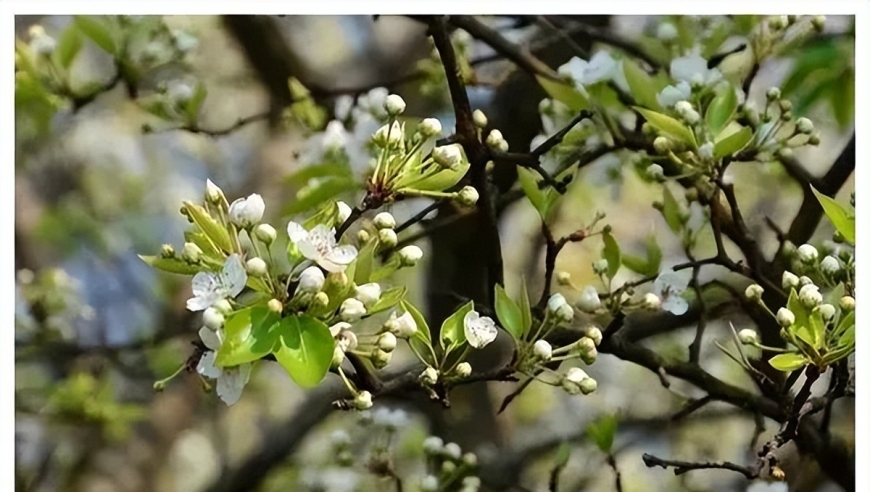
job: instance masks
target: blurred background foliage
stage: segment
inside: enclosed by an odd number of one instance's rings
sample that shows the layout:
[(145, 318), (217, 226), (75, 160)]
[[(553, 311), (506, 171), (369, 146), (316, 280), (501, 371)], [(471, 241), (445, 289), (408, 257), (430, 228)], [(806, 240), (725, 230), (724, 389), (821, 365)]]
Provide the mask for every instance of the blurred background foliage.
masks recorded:
[[(376, 412), (361, 423), (356, 415), (337, 413), (321, 421), (287, 420), (300, 409), (320, 412), (278, 367), (260, 363), (242, 400), (230, 409), (200, 389), (200, 380), (189, 373), (155, 394), (151, 383), (173, 372), (190, 355), (199, 321), (183, 307), (190, 287), (173, 276), (153, 271), (136, 257), (170, 243), (179, 251), (185, 219), (177, 213), (181, 200), (200, 198), (207, 177), (220, 184), (231, 198), (258, 192), (271, 204), (266, 217), (280, 225), (308, 205), (329, 197), (360, 198), (335, 169), (312, 184), (297, 174), (307, 138), (333, 117), (337, 95), (359, 96), (380, 85), (404, 96), (410, 116), (438, 116), (450, 129), (454, 122), (440, 64), (421, 24), (403, 17), (271, 17), (251, 22), (216, 17), (17, 17), (15, 190), (16, 491), (73, 491), (222, 490), (220, 479), (288, 438), (296, 442), (270, 466), (248, 468), (260, 490), (374, 490), (388, 485), (365, 469), (367, 457), (389, 443), (396, 468), (413, 491), (424, 469), (423, 440), (432, 431), (471, 425), (489, 411), (458, 398), (451, 411), (435, 416), (418, 401), (399, 398), (376, 403), (405, 413)], [(649, 370), (603, 356), (594, 368), (600, 390), (580, 400), (543, 385), (531, 385), (502, 415), (487, 418), (497, 431), (489, 441), (455, 431), (451, 438), (479, 456), (483, 483), (497, 484), (506, 469), (518, 483), (513, 490), (545, 490), (554, 466), (560, 467), (563, 490), (610, 490), (614, 479), (605, 457), (615, 455), (625, 490), (786, 490), (783, 484), (752, 484), (732, 473), (713, 470), (678, 476), (644, 466), (639, 455), (646, 452), (743, 462), (752, 459), (753, 418), (725, 405), (710, 404), (684, 422), (668, 419), (698, 390), (677, 382), (667, 391)], [(823, 133), (822, 144), (795, 152), (810, 174), (821, 175), (848, 141), (854, 118), (854, 20), (829, 16), (825, 33), (781, 52), (762, 66), (747, 99), (763, 101), (765, 87), (778, 84), (794, 104), (795, 116), (809, 115)], [(665, 265), (679, 261), (680, 243), (653, 207), (654, 188), (612, 153), (583, 169), (555, 214), (552, 229), (565, 234), (604, 210), (624, 252), (645, 258), (649, 236), (657, 238)], [(516, 81), (512, 65), (466, 35), (455, 38), (473, 106), (484, 110), (514, 149), (524, 152), (541, 125), (537, 111), (542, 91)], [(800, 190), (777, 165), (768, 163), (731, 170), (750, 227), (772, 254), (777, 238), (763, 220), (791, 221), (800, 203)], [(505, 207), (500, 221), (507, 288), (513, 294), (523, 277), (533, 293), (540, 292), (543, 255), (537, 212), (525, 199)], [(649, 56), (666, 61), (669, 52), (655, 34), (662, 18), (630, 17), (579, 18), (599, 32), (641, 45)], [(715, 321), (703, 350), (706, 369), (723, 380), (747, 387), (749, 379), (711, 344), (728, 336), (727, 323)], [(539, 19), (482, 17), (511, 41), (534, 47), (552, 34)], [(596, 281), (589, 264), (599, 256), (599, 244), (589, 242), (567, 247), (556, 265), (581, 286)], [(721, 28), (703, 54), (707, 57), (736, 47), (757, 20), (752, 15), (716, 19)], [(683, 355), (694, 334), (688, 327), (650, 340), (649, 345), (664, 354)], [(851, 442), (855, 431), (852, 400), (839, 401), (831, 431)], [(275, 42), (295, 77), (287, 90), (288, 75), (250, 46)], [(437, 275), (402, 279), (420, 304)], [(555, 68), (572, 56), (567, 40), (539, 55)], [(802, 490), (836, 490), (808, 466)], [(498, 403), (512, 388), (492, 383), (473, 387)], [(412, 201), (392, 209), (400, 223), (427, 204)], [(47, 61), (40, 54), (40, 35), (56, 41)], [(723, 62), (722, 69), (745, 70), (737, 54)], [(815, 237), (829, 238), (833, 229), (824, 222)], [(342, 181), (340, 186), (323, 189), (330, 180)], [(348, 449), (352, 464), (338, 459)], [(854, 186), (848, 181), (840, 199)]]

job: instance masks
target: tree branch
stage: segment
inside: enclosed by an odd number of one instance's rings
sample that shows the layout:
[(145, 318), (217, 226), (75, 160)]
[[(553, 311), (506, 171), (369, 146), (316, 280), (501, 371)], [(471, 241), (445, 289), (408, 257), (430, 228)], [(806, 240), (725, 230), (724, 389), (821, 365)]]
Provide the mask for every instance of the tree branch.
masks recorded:
[(657, 466), (664, 468), (673, 467), (675, 475), (680, 475), (693, 470), (702, 469), (724, 469), (739, 472), (749, 479), (753, 479), (758, 477), (758, 471), (754, 469), (725, 461), (713, 462), (693, 462), (674, 460), (668, 460), (659, 458), (650, 454), (643, 453), (643, 461), (646, 466), (651, 468)]

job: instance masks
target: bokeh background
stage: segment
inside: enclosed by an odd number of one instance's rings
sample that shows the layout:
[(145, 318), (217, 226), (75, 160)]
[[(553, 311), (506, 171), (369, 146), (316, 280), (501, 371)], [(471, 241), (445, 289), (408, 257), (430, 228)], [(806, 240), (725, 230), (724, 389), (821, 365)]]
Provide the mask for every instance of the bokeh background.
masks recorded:
[[(735, 473), (711, 470), (676, 477), (669, 471), (644, 467), (641, 453), (752, 463), (753, 417), (726, 405), (712, 404), (680, 421), (669, 419), (698, 391), (677, 381), (667, 390), (650, 371), (604, 355), (589, 371), (600, 383), (594, 395), (574, 398), (557, 389), (534, 383), (501, 415), (492, 415), (511, 384), (471, 385), (463, 395), (447, 413), (422, 399), (379, 399), (375, 406), (402, 410), (376, 413), (373, 425), (350, 413), (329, 413), (336, 380), (306, 394), (274, 363), (259, 363), (240, 402), (230, 408), (203, 390), (195, 374), (183, 374), (157, 394), (151, 383), (174, 372), (190, 353), (199, 320), (183, 308), (190, 291), (186, 278), (157, 272), (140, 261), (136, 254), (154, 254), (166, 242), (180, 250), (186, 221), (178, 212), (181, 200), (201, 198), (207, 177), (219, 184), (231, 199), (256, 192), (266, 197), (266, 217), (280, 231), (291, 216), (282, 212), (300, 189), (291, 179), (307, 136), (301, 124), (280, 118), (280, 91), (269, 84), (283, 73), (265, 73), (257, 54), (245, 49), (268, 35), (283, 46), (295, 76), (315, 92), (315, 99), (330, 115), (338, 94), (358, 95), (381, 85), (406, 98), (409, 116), (438, 116), (448, 130), (454, 125), (445, 90), (423, 74), (432, 70), (432, 47), (422, 24), (403, 17), (277, 16), (246, 23), (236, 18), (166, 16), (159, 20), (135, 18), (129, 21), (162, 23), (186, 49), (183, 58), (147, 73), (134, 95), (120, 83), (77, 108), (16, 93), (15, 230), (15, 379), (16, 491), (227, 491), (228, 477), (249, 476), (257, 490), (379, 490), (392, 485), (368, 475), (364, 467), (339, 468), (331, 445), (348, 433), (361, 464), (386, 425), (398, 427), (391, 437), (396, 467), (412, 491), (424, 469), (421, 441), (434, 431), (478, 454), (483, 481), (495, 490), (545, 490), (560, 442), (571, 442), (571, 457), (562, 476), (563, 490), (613, 490), (613, 472), (585, 434), (587, 423), (616, 412), (619, 422), (615, 451), (625, 491), (785, 491), (787, 484), (751, 484)], [(654, 232), (665, 253), (664, 265), (681, 262), (679, 239), (669, 234), (661, 215), (651, 207), (655, 191), (613, 155), (584, 168), (559, 211), (554, 231), (565, 234), (604, 210), (623, 249), (640, 254), (647, 236)], [(806, 101), (806, 111), (822, 134), (821, 146), (802, 149), (796, 155), (813, 175), (825, 172), (854, 132), (848, 92), (854, 89), (854, 20), (828, 16), (825, 32), (812, 48), (823, 61), (790, 96)], [(526, 150), (541, 127), (537, 107), (544, 94), (533, 82), (480, 43), (468, 42), (478, 81), (470, 90), (472, 106), (483, 109), (515, 150)], [(775, 163), (731, 170), (751, 228), (773, 252), (776, 238), (763, 217), (788, 224), (801, 204), (800, 190)], [(534, 295), (541, 290), (543, 255), (538, 215), (525, 199), (506, 206), (500, 219), (507, 288), (512, 292), (526, 278)], [(143, 110), (139, 100), (170, 82), (203, 83), (208, 90), (197, 124), (206, 133), (177, 129)], [(748, 323), (735, 312), (710, 325), (702, 357), (706, 369), (724, 380), (749, 387), (751, 381), (711, 343), (729, 337), (727, 322)], [(661, 18), (617, 16), (570, 19), (642, 45), (654, 42)], [(107, 84), (115, 74), (110, 57), (88, 40), (70, 68), (72, 85)], [(596, 281), (590, 266), (601, 247), (591, 242), (567, 247), (556, 266), (581, 286)], [(765, 88), (786, 82), (808, 48), (787, 53), (763, 66), (748, 98), (762, 102)], [(483, 19), (513, 41), (533, 47), (551, 35), (538, 19), (492, 17)], [(16, 36), (26, 43), (34, 24), (56, 39), (73, 22), (70, 16), (16, 17)], [(393, 280), (408, 284), (419, 306), (439, 279), (437, 270), (418, 268)], [(694, 338), (692, 326), (649, 339), (649, 345), (664, 353), (680, 354)], [(853, 400), (844, 398), (835, 408), (831, 431), (848, 442), (854, 442)], [(555, 68), (575, 54), (569, 42), (557, 42), (535, 53)], [(803, 481), (791, 490), (838, 490), (807, 465)], [(426, 204), (413, 202), (392, 208), (399, 222)], [(418, 240), (428, 261), (433, 253), (426, 238)], [(830, 224), (823, 223), (815, 237), (831, 237)], [(738, 29), (722, 50), (742, 42)], [(588, 39), (575, 39), (585, 49), (601, 47)], [(776, 432), (774, 423), (768, 422), (760, 441)], [(839, 198), (849, 200), (850, 179)], [(237, 125), (238, 119), (252, 116), (256, 121)], [(569, 301), (578, 292), (561, 288)]]

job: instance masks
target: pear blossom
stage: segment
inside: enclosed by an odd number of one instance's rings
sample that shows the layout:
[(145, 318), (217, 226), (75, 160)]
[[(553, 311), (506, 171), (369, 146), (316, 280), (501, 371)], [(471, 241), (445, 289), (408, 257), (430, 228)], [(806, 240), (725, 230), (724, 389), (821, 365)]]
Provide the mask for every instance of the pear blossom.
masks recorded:
[(577, 307), (582, 311), (589, 313), (596, 311), (601, 305), (600, 298), (597, 291), (594, 286), (586, 286), (581, 293), (581, 295), (576, 304)]
[(494, 321), (490, 317), (482, 316), (477, 312), (473, 310), (465, 315), (464, 320), (464, 331), (467, 341), (473, 348), (482, 349), (496, 338), (498, 332)]
[(716, 68), (711, 69), (707, 67), (707, 60), (696, 54), (692, 54), (672, 60), (670, 67), (671, 76), (678, 81), (684, 81), (693, 84), (711, 85), (722, 79), (722, 73)]
[(367, 283), (356, 287), (356, 299), (363, 303), (367, 308), (375, 304), (381, 298), (381, 286), (377, 283)]
[(260, 195), (255, 193), (245, 198), (239, 198), (230, 204), (228, 215), (229, 221), (237, 226), (244, 228), (248, 228), (256, 224), (262, 219), (265, 209), (265, 205), (264, 201)]
[(607, 51), (599, 51), (588, 61), (575, 56), (567, 63), (558, 68), (558, 74), (570, 77), (578, 89), (585, 93), (584, 87), (600, 82), (605, 82), (612, 79), (616, 74), (618, 67), (617, 63)]
[(456, 366), (455, 371), (456, 376), (461, 378), (465, 378), (471, 375), (472, 371), (472, 368), (469, 362), (461, 362)]
[(418, 246), (410, 245), (403, 248), (399, 251), (399, 255), (402, 265), (411, 267), (416, 265), (418, 261), (422, 258), (423, 254), (422, 250)]
[(336, 204), (338, 213), (337, 214), (337, 222), (340, 224), (344, 223), (348, 219), (352, 213), (352, 209), (348, 204), (343, 201), (337, 201)]
[(320, 224), (308, 231), (301, 225), (292, 221), (288, 223), (287, 229), (290, 240), (306, 258), (315, 262), (328, 272), (341, 272), (355, 259), (358, 253), (356, 248), (351, 245), (344, 245), (338, 246), (335, 237), (335, 231)]
[(318, 292), (322, 289), (325, 282), (325, 277), (321, 269), (315, 266), (311, 266), (302, 271), (299, 278), (299, 283), (297, 289), (300, 292)]
[(191, 311), (199, 311), (204, 310), (220, 300), (236, 297), (243, 289), (247, 281), (247, 272), (238, 254), (232, 254), (226, 261), (220, 273), (200, 272), (195, 275), (192, 280), (192, 291), (195, 296), (187, 301), (187, 309)]
[(417, 333), (417, 325), (412, 315), (408, 312), (403, 313), (402, 315), (397, 317), (395, 310), (385, 324), (384, 328), (399, 338), (409, 338)]
[(533, 346), (533, 350), (535, 357), (543, 361), (549, 361), (552, 357), (552, 347), (547, 341), (543, 340), (537, 340)]
[(197, 372), (203, 376), (217, 381), (216, 390), (218, 396), (228, 405), (232, 405), (238, 401), (244, 387), (249, 380), (251, 369), (251, 363), (242, 364), (238, 366), (229, 368), (223, 368), (215, 366), (215, 357), (222, 344), (222, 335), (220, 331), (215, 332), (206, 327), (202, 327), (199, 332), (200, 337), (204, 345), (209, 349), (202, 356), (197, 365)]
[(688, 288), (689, 278), (687, 275), (682, 275), (672, 270), (666, 270), (661, 272), (654, 282), (654, 287), (656, 295), (661, 301), (661, 308), (675, 315), (680, 315), (685, 314), (688, 309), (688, 302), (680, 296)]

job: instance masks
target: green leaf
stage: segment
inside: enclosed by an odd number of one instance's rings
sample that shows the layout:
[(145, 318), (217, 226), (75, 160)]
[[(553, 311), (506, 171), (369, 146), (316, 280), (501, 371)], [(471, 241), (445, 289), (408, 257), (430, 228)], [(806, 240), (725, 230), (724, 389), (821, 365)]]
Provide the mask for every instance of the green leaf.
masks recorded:
[(585, 96), (574, 87), (564, 82), (554, 80), (541, 76), (536, 76), (537, 81), (551, 98), (564, 104), (576, 112), (590, 108), (589, 102)]
[(183, 204), (190, 217), (199, 229), (219, 248), (228, 253), (233, 252), (232, 244), (227, 229), (216, 221), (204, 208), (189, 201), (184, 201)]
[(405, 299), (402, 299), (399, 304), (402, 310), (411, 314), (412, 318), (415, 320), (418, 329), (415, 336), (430, 344), (431, 342), (431, 333), (425, 318), (415, 306)]
[(824, 340), (826, 332), (826, 327), (827, 323), (823, 320), (820, 310), (816, 309), (810, 313), (808, 328), (809, 342), (812, 347), (818, 351), (824, 344)]
[[(793, 289), (792, 288), (787, 303), (787, 309), (793, 313), (795, 317), (795, 323), (789, 328), (797, 335), (797, 330), (802, 327), (808, 327), (810, 312), (800, 301), (797, 290)], [(812, 342), (808, 340), (803, 340), (810, 344)]]
[(68, 69), (80, 51), (84, 41), (81, 31), (74, 22), (66, 28), (61, 34), (58, 40), (56, 49), (53, 54), (54, 59), (58, 65), (65, 69)]
[(351, 176), (341, 176), (326, 179), (313, 186), (303, 188), (297, 195), (296, 199), (288, 204), (284, 210), (284, 214), (291, 215), (309, 210), (341, 193), (359, 188), (356, 182)]
[(569, 442), (565, 441), (562, 442), (557, 450), (554, 461), (554, 468), (564, 468), (570, 458), (571, 450), (571, 446)]
[(522, 311), (518, 305), (512, 300), (508, 296), (503, 288), (500, 284), (496, 284), (495, 289), (495, 308), (497, 316), (502, 325), (515, 340), (521, 339), (524, 332), (524, 323)]
[(661, 267), (662, 251), (657, 241), (656, 235), (654, 233), (647, 236), (646, 242), (647, 262), (648, 270), (645, 274), (649, 275), (654, 275), (658, 273)]
[(542, 221), (546, 222), (553, 210), (555, 205), (561, 196), (558, 192), (550, 187), (540, 189), (536, 173), (526, 168), (518, 167), (517, 169), (519, 181), (524, 192), (541, 217)]
[(667, 224), (672, 231), (676, 233), (682, 229), (682, 222), (680, 216), (680, 206), (667, 186), (663, 186), (663, 208), (662, 213)]
[(694, 135), (690, 129), (677, 120), (669, 116), (650, 110), (635, 106), (633, 108), (645, 118), (653, 127), (674, 139), (679, 141), (693, 148), (697, 148), (697, 144)]
[(774, 368), (780, 371), (786, 372), (790, 372), (801, 368), (809, 362), (803, 355), (795, 353), (783, 353), (775, 356), (769, 360), (769, 364)]
[(614, 439), (617, 427), (617, 421), (615, 416), (611, 414), (604, 416), (589, 424), (586, 429), (587, 437), (594, 442), (599, 449), (606, 454), (610, 454)]
[(205, 256), (211, 257), (216, 259), (220, 258), (220, 261), (223, 262), (223, 255), (210, 240), (206, 237), (204, 233), (190, 230), (184, 232), (184, 237), (186, 242), (190, 242), (197, 245), (203, 252)]
[(717, 159), (732, 155), (743, 149), (752, 139), (752, 130), (748, 127), (742, 127), (741, 129), (715, 143), (714, 148), (714, 157)]
[(832, 345), (838, 345), (838, 338), (843, 333), (850, 328), (854, 328), (855, 324), (855, 311), (853, 310), (841, 318), (837, 324), (835, 329), (831, 331)]
[(456, 185), (465, 175), (470, 165), (465, 156), (455, 170), (449, 169), (443, 169), (432, 175), (427, 176), (415, 177), (408, 175), (397, 182), (395, 186), (399, 191), (407, 189), (422, 191), (444, 191)]
[(378, 301), (367, 310), (367, 314), (373, 314), (384, 311), (393, 307), (403, 299), (407, 292), (407, 289), (404, 285), (399, 287), (395, 287), (384, 291)]
[(139, 255), (139, 258), (149, 265), (160, 270), (170, 273), (188, 275), (193, 275), (202, 270), (202, 267), (190, 264), (179, 258), (166, 258), (155, 256), (149, 256)]
[(262, 306), (258, 306), (237, 311), (228, 316), (224, 325), (224, 340), (216, 355), (215, 364), (221, 367), (228, 367), (251, 362), (258, 360), (272, 352), (280, 332), (280, 324), (281, 320), (278, 314)]
[(109, 27), (98, 17), (88, 16), (75, 16), (74, 21), (76, 25), (81, 31), (86, 36), (102, 49), (112, 55), (116, 55), (116, 42)]
[(199, 113), (208, 91), (207, 90), (206, 85), (200, 82), (197, 85), (191, 98), (185, 103), (184, 110), (189, 123), (195, 123), (198, 119)]
[(634, 255), (628, 254), (622, 254), (622, 264), (627, 268), (637, 273), (644, 275), (653, 275), (646, 273), (650, 270), (646, 259)]
[(356, 261), (356, 269), (355, 269), (353, 281), (358, 285), (369, 283), (374, 264), (374, 255), (377, 242), (373, 240), (366, 243), (358, 253)]
[(726, 89), (714, 97), (707, 108), (705, 118), (707, 126), (714, 138), (725, 128), (732, 119), (736, 111), (738, 103), (734, 89), (729, 84)]
[(604, 246), (602, 254), (604, 259), (608, 261), (608, 266), (607, 277), (611, 279), (616, 275), (621, 265), (621, 255), (620, 248), (617, 242), (610, 233), (604, 232), (602, 235)]
[(328, 177), (345, 176), (349, 175), (351, 171), (348, 165), (343, 162), (325, 162), (320, 164), (310, 165), (305, 167), (289, 176), (285, 181), (288, 184), (298, 187), (305, 186), (311, 179)]
[(531, 305), (526, 283), (523, 277), (521, 280), (521, 290), (519, 300), (519, 306), (522, 317), (522, 334), (528, 333), (532, 325), (532, 318)]
[(440, 334), (440, 340), (443, 348), (448, 351), (466, 342), (464, 327), (464, 319), (466, 315), (474, 309), (473, 301), (470, 301), (462, 306), (442, 323)]
[(841, 205), (833, 199), (821, 193), (812, 186), (810, 187), (824, 210), (826, 215), (841, 235), (851, 244), (855, 245), (855, 214), (848, 211), (845, 207)]
[(278, 362), (298, 385), (304, 388), (314, 387), (322, 381), (330, 367), (334, 351), (335, 343), (327, 325), (316, 319), (305, 315), (297, 317), (289, 316), (282, 319), (279, 328), (279, 334), (273, 352)]
[(638, 66), (633, 60), (627, 58), (622, 60), (624, 74), (634, 100), (640, 105), (661, 112), (662, 108), (658, 102), (656, 97), (658, 92), (662, 89), (656, 81)]

